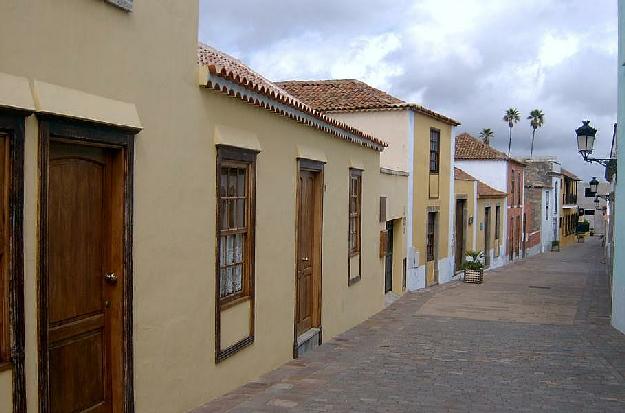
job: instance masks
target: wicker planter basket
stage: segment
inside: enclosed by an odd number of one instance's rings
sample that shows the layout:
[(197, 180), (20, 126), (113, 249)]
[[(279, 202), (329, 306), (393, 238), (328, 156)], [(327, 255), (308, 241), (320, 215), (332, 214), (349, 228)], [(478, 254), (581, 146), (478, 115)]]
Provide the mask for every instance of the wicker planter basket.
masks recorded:
[(483, 270), (475, 270), (465, 269), (464, 272), (464, 282), (468, 283), (472, 283), (481, 284), (483, 281)]

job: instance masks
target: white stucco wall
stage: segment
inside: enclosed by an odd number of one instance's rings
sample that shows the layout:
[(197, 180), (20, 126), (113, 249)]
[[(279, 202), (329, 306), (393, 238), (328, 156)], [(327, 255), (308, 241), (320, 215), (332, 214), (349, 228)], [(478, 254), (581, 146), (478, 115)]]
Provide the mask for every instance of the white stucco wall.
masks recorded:
[(456, 160), (455, 165), (469, 174), (497, 190), (504, 192), (508, 192), (507, 183), (507, 175), (508, 171), (507, 162), (502, 160)]
[[(619, 153), (617, 177), (622, 177), (616, 183), (616, 197), (615, 210), (613, 214), (615, 218), (614, 264), (612, 290), (612, 325), (625, 334), (625, 200), (625, 158), (624, 154), (625, 142), (625, 128), (618, 127), (617, 146), (621, 149)], [(625, 69), (623, 65), (625, 61), (625, 1), (618, 1), (618, 8), (618, 80), (618, 121), (619, 125), (625, 125)]]

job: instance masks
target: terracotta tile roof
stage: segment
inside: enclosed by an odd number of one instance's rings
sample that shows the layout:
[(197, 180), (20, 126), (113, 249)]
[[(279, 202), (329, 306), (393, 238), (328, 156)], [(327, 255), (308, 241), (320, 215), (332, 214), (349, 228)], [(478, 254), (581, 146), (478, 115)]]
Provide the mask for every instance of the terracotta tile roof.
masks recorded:
[(414, 103), (408, 103), (356, 79), (337, 79), (335, 80), (303, 81), (289, 81), (277, 82), (275, 83), (293, 95), (320, 111), (329, 113), (388, 110), (412, 110), (456, 127), (460, 122)]
[(561, 174), (570, 178), (573, 180), (578, 181), (582, 181), (582, 179), (581, 179), (571, 172), (565, 169), (566, 168), (561, 168)]
[[(349, 125), (331, 118), (295, 97), (282, 88), (257, 73), (237, 59), (225, 53), (204, 44), (200, 43), (197, 50), (198, 64), (206, 68), (211, 75), (223, 79), (243, 88), (244, 92), (223, 86), (209, 80), (205, 86), (219, 91), (271, 111), (291, 118), (295, 120), (334, 135), (342, 139), (358, 143), (373, 149), (380, 151), (388, 145), (382, 140)], [(255, 94), (264, 96), (273, 102), (269, 104), (255, 97)], [(307, 116), (302, 116), (285, 109), (285, 105)]]
[(478, 198), (493, 198), (506, 197), (507, 195), (505, 192), (499, 191), (480, 181), (478, 181)]
[(485, 144), (480, 140), (465, 132), (460, 134), (456, 137), (455, 154), (455, 159), (462, 160), (503, 160), (518, 163), (516, 164), (525, 165), (524, 163), (508, 156), (504, 153), (495, 149), (489, 145)]
[(456, 167), (454, 167), (454, 179), (456, 180), (471, 181), (476, 181), (477, 179), (472, 176), (461, 169)]

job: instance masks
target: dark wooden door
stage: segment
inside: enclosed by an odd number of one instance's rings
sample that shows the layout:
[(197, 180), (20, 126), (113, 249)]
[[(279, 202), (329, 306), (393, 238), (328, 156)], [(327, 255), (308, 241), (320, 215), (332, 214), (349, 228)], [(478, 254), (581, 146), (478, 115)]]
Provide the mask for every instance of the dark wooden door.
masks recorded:
[(310, 329), (313, 325), (313, 301), (314, 287), (313, 282), (315, 258), (314, 249), (315, 195), (315, 173), (310, 171), (301, 170), (299, 177), (298, 233), (297, 258), (297, 281), (296, 328), (297, 336)]
[(393, 289), (392, 283), (393, 273), (392, 274), (393, 260), (393, 221), (386, 221), (387, 239), (387, 248), (385, 260), (385, 294)]
[(116, 293), (118, 275), (111, 267), (112, 244), (111, 153), (101, 148), (53, 143), (50, 146), (47, 216), (47, 276), (48, 352), (48, 386), (50, 411), (55, 413), (76, 412), (113, 412), (113, 394), (119, 387), (119, 383), (113, 383), (114, 369), (112, 361), (113, 348), (121, 348), (121, 337), (112, 335), (113, 326), (120, 324), (121, 310), (120, 294)]
[(484, 264), (486, 268), (490, 266), (491, 232), (490, 227), (491, 219), (491, 208), (486, 206), (484, 217)]
[(456, 200), (455, 223), (455, 271), (459, 271), (461, 268), (466, 253), (465, 249), (464, 218), (464, 214), (465, 200)]
[(513, 262), (514, 254), (514, 218), (512, 217), (511, 216), (508, 231), (508, 242), (509, 260)]

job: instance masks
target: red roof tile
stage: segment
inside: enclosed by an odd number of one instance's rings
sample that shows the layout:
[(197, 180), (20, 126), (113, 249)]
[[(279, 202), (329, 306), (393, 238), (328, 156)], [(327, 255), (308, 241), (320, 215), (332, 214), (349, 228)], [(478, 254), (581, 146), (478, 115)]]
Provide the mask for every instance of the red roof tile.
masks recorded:
[(582, 179), (581, 179), (571, 172), (565, 169), (566, 168), (561, 168), (561, 174), (570, 178), (573, 180), (578, 181), (582, 181)]
[(318, 110), (328, 113), (387, 110), (412, 110), (456, 127), (460, 122), (435, 112), (420, 105), (406, 102), (356, 79), (337, 79), (335, 80), (303, 81), (289, 81), (277, 82), (275, 83), (290, 93)]
[(478, 180), (461, 169), (456, 167), (454, 167), (454, 179), (457, 180), (471, 181), (475, 181)]
[(507, 195), (505, 192), (499, 191), (480, 181), (478, 181), (478, 198), (493, 198), (506, 197)]
[[(295, 115), (278, 105), (262, 102), (250, 95), (242, 95), (240, 91), (224, 88), (216, 84), (207, 84), (206, 86), (218, 90), (231, 96), (239, 98), (249, 103), (257, 105), (269, 110), (289, 117), (297, 121), (319, 129), (343, 139), (363, 144), (373, 149), (381, 150), (388, 145), (384, 141), (349, 125), (331, 118), (303, 102), (250, 68), (237, 59), (225, 53), (204, 44), (199, 43), (197, 52), (199, 64), (205, 66), (209, 71), (211, 75), (227, 80), (251, 92), (263, 95), (279, 104), (288, 106), (320, 121), (323, 125), (318, 124), (305, 117)], [(349, 136), (355, 136), (363, 141), (357, 141)]]
[(460, 160), (503, 160), (513, 162), (522, 165), (526, 165), (521, 162), (513, 158), (509, 157), (504, 153), (495, 149), (489, 145), (485, 144), (480, 140), (465, 132), (460, 134), (456, 137), (455, 152), (455, 159)]

